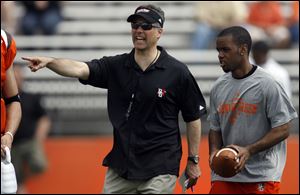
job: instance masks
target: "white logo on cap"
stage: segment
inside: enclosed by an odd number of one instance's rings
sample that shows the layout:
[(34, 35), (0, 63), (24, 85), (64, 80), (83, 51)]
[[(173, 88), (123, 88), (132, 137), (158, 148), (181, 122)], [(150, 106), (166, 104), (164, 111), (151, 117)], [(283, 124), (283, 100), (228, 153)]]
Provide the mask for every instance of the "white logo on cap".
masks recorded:
[(160, 18), (159, 20), (160, 24), (162, 22)]
[(149, 12), (151, 10), (145, 9), (139, 9), (139, 11), (138, 9), (136, 13), (143, 12)]

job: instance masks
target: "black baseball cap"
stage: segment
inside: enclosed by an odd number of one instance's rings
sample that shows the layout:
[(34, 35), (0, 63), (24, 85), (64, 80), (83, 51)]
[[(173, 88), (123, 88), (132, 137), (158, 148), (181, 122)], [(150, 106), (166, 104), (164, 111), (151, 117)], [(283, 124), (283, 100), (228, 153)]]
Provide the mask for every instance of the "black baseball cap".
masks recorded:
[(141, 17), (151, 24), (155, 23), (159, 23), (162, 28), (165, 20), (164, 16), (159, 13), (159, 12), (148, 6), (139, 6), (135, 11), (135, 13), (131, 15), (127, 18), (127, 22), (133, 22), (137, 17)]

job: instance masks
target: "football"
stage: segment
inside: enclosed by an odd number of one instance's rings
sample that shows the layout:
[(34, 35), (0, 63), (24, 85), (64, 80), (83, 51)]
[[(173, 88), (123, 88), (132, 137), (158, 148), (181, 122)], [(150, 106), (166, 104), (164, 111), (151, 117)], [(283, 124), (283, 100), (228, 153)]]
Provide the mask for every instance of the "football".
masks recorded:
[(226, 177), (227, 178), (236, 175), (236, 172), (234, 168), (238, 163), (240, 159), (236, 158), (238, 151), (232, 148), (226, 147), (222, 149), (221, 149), (217, 152), (216, 153), (212, 160), (211, 169), (217, 174), (222, 177)]

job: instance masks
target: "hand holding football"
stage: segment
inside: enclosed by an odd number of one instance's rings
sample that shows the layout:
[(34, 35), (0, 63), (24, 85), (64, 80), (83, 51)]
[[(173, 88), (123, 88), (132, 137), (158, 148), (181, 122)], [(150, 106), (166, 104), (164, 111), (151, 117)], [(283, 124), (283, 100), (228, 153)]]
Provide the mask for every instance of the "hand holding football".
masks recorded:
[(236, 157), (238, 153), (235, 149), (227, 147), (226, 147), (216, 152), (216, 153), (212, 160), (212, 164), (211, 166), (213, 171), (217, 174), (222, 177), (231, 177), (237, 174), (235, 169), (233, 168), (238, 164), (239, 160), (240, 159), (236, 158)]

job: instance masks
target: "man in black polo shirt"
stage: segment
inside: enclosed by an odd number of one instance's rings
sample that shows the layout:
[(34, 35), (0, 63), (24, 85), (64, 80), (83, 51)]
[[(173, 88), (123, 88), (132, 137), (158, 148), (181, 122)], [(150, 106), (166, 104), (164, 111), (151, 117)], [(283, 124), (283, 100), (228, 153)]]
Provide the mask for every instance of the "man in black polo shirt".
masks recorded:
[(131, 52), (111, 57), (106, 57), (88, 62), (82, 62), (66, 59), (60, 59), (45, 57), (23, 57), (30, 62), (29, 67), (34, 72), (42, 68), (46, 67), (63, 76), (79, 78), (81, 83), (108, 89), (108, 114), (113, 127), (114, 141), (113, 148), (103, 161), (103, 165), (109, 167), (105, 178), (104, 193), (173, 193), (179, 172), (179, 167), (182, 154), (181, 137), (178, 122), (179, 111), (181, 111), (184, 121), (186, 122), (189, 160), (187, 160), (186, 173), (189, 178), (195, 179), (199, 177), (201, 173), (198, 164), (199, 156), (198, 152), (201, 135), (201, 126), (200, 117), (206, 113), (205, 101), (195, 80), (185, 64), (180, 62), (168, 54), (165, 49), (156, 45), (162, 34), (165, 19), (164, 12), (159, 8), (152, 5), (146, 5), (137, 7), (134, 14), (128, 17), (127, 21), (131, 23), (133, 44), (134, 48)]

